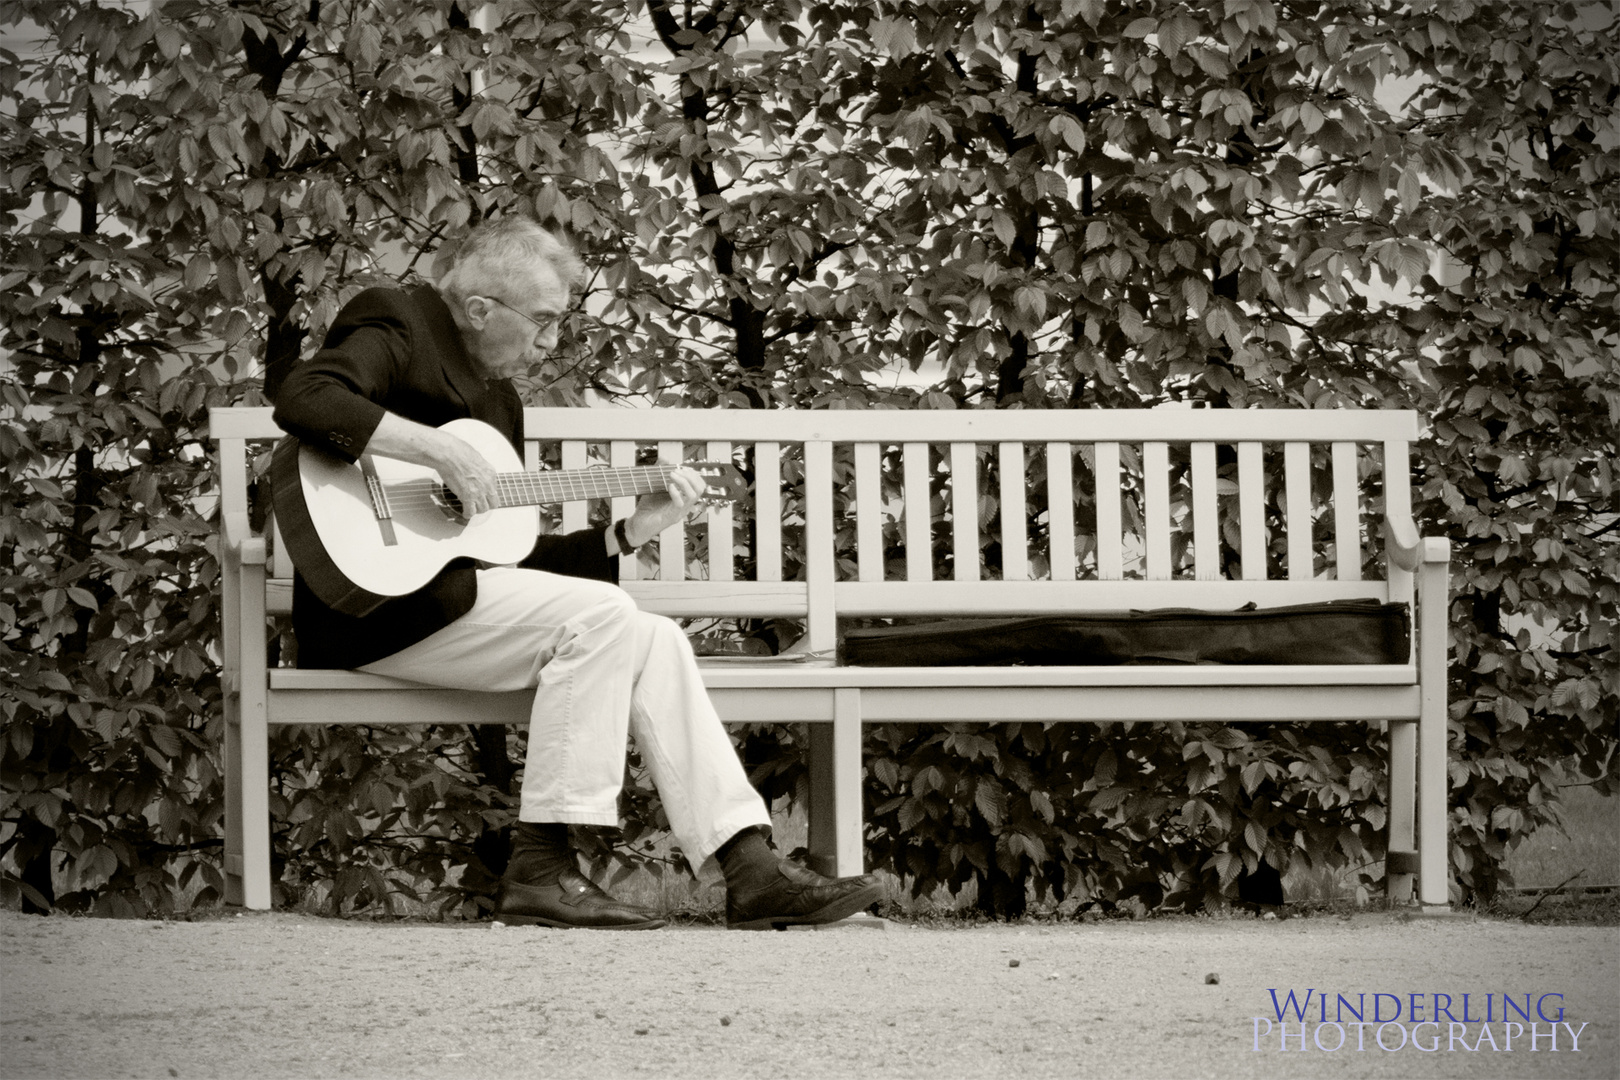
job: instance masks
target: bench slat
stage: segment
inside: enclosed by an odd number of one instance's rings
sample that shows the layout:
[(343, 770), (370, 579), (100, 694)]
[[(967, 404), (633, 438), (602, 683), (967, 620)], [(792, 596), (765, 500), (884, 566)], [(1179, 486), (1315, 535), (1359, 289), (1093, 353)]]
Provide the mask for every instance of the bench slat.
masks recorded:
[(1100, 442), (1095, 445), (1095, 462), (1097, 530), (1097, 560), (1098, 578), (1104, 580), (1121, 580), (1123, 576), (1123, 537), (1120, 473), (1120, 446), (1114, 442)]
[(642, 609), (673, 617), (691, 617), (700, 616), (764, 618), (768, 617), (805, 618), (808, 613), (808, 585), (804, 582), (765, 582), (735, 581), (723, 583), (692, 581), (666, 582), (658, 579), (621, 583)]
[(1006, 580), (1027, 580), (1030, 576), (1029, 569), (1026, 513), (1024, 445), (1019, 442), (1003, 442), (998, 447), (1000, 503), (1002, 578)]
[(1167, 580), (1171, 578), (1170, 507), (1168, 473), (1168, 445), (1163, 442), (1148, 442), (1143, 447), (1145, 553), (1147, 580)]
[(1285, 484), (1288, 579), (1296, 581), (1309, 580), (1314, 577), (1314, 549), (1313, 534), (1314, 526), (1309, 443), (1295, 441), (1285, 445)]
[[(686, 533), (684, 522), (678, 521), (661, 532), (659, 538), (660, 580), (671, 581), (685, 580), (686, 575), (685, 561)], [(683, 442), (665, 440), (658, 443), (658, 459), (663, 462), (681, 462), (685, 456)]]
[(1265, 523), (1265, 495), (1263, 461), (1263, 444), (1256, 442), (1238, 443), (1240, 556), (1242, 577), (1246, 580), (1265, 580), (1267, 576), (1267, 549)]
[(872, 438), (874, 422), (883, 424), (883, 438), (899, 442), (1073, 441), (1080, 430), (1090, 440), (1124, 442), (1259, 441), (1414, 440), (1419, 434), (1417, 414), (1413, 411), (1220, 409), (1070, 410), (760, 410), (535, 408), (526, 410), (526, 431), (546, 433), (548, 437), (604, 440), (616, 438), (703, 440), (720, 431), (737, 443), (760, 440), (853, 442)]
[[(1280, 665), (1076, 666), (969, 668), (937, 667), (840, 667), (812, 662), (747, 664), (698, 660), (706, 686), (713, 688), (779, 687), (787, 690), (842, 686), (864, 688), (921, 686), (947, 688), (984, 687), (1082, 687), (1345, 686), (1412, 685), (1417, 674), (1413, 665)], [(403, 679), (346, 670), (281, 668), (270, 671), (270, 688), (279, 694), (327, 691), (360, 692), (387, 690), (422, 690), (424, 685)], [(476, 692), (479, 696), (502, 697), (505, 692)]]
[[(709, 558), (708, 579), (714, 581), (731, 581), (734, 577), (734, 512), (731, 503), (720, 503), (707, 508), (707, 523)], [(706, 459), (711, 462), (730, 463), (732, 456), (732, 444), (727, 441), (710, 441), (707, 445)]]
[(1053, 442), (1046, 445), (1046, 460), (1048, 487), (1048, 519), (1050, 576), (1053, 581), (1073, 581), (1076, 575), (1075, 517), (1072, 449), (1069, 443)]
[(780, 456), (780, 443), (768, 441), (754, 444), (755, 482), (754, 501), (755, 513), (756, 576), (759, 582), (778, 582), (782, 580), (782, 510)]
[(954, 578), (958, 581), (975, 581), (979, 579), (979, 526), (977, 468), (977, 447), (973, 443), (953, 442), (950, 447), (953, 526)]
[[(587, 528), (590, 503), (586, 500), (572, 500), (561, 504), (561, 528), (564, 533), (571, 532)], [(561, 446), (560, 467), (565, 470), (580, 470), (589, 466), (589, 445), (581, 440), (567, 440)]]
[[(1331, 693), (1322, 693), (1319, 682), (1295, 686), (1237, 684), (1191, 686), (1078, 684), (1028, 687), (953, 685), (935, 682), (860, 689), (861, 718), (868, 722), (981, 720), (1079, 722), (1154, 721), (1400, 721), (1417, 715), (1419, 691), (1414, 685), (1333, 685)], [(526, 724), (533, 696), (525, 692), (486, 694), (452, 690), (414, 688), (355, 692), (346, 690), (274, 691), (272, 724), (381, 725), (444, 723), (448, 714), (464, 718), (463, 722)], [(827, 722), (835, 719), (837, 686), (791, 688), (761, 682), (750, 686), (709, 685), (711, 699), (721, 719), (727, 722)]]
[[(1154, 409), (1150, 410), (1086, 410), (1084, 428), (1088, 438), (1104, 441), (1162, 440), (1167, 442), (1260, 440), (1265, 441), (1413, 441), (1421, 433), (1415, 411), (1379, 410)], [(865, 410), (751, 410), (526, 408), (525, 429), (555, 438), (675, 440), (701, 441), (721, 429), (736, 442), (766, 440), (797, 442), (815, 439), (854, 441), (870, 435), (873, 413)], [(946, 442), (966, 436), (976, 442), (1073, 440), (1076, 414), (1071, 410), (962, 411), (896, 410), (882, 413), (886, 437), (901, 441)], [(273, 439), (282, 435), (267, 408), (232, 407), (210, 409), (210, 438)]]
[[(610, 445), (610, 465), (615, 468), (628, 468), (635, 466), (636, 446), (631, 440), (613, 440)], [(637, 580), (640, 575), (640, 561), (635, 553), (618, 555), (619, 577), (621, 582)], [(635, 496), (619, 496), (611, 500), (610, 516), (615, 521), (629, 516), (634, 512), (636, 501)]]
[(882, 520), (883, 506), (880, 453), (880, 447), (876, 442), (855, 443), (854, 449), (857, 513), (857, 557), (859, 578), (863, 581), (880, 581), (884, 580), (883, 524)]
[(930, 449), (927, 443), (910, 442), (903, 445), (903, 462), (907, 563), (906, 574), (908, 581), (925, 582), (932, 579), (932, 519)]
[(1194, 535), (1194, 560), (1195, 578), (1199, 580), (1218, 580), (1221, 571), (1215, 444), (1208, 442), (1194, 442), (1190, 448), (1191, 460), (1192, 512)]
[(805, 547), (807, 591), (807, 634), (810, 650), (818, 652), (835, 649), (837, 610), (833, 593), (836, 574), (834, 542), (832, 444), (827, 442), (811, 442), (804, 445), (805, 465), (805, 510), (806, 526)]
[(1419, 694), (1416, 686), (1335, 686), (1326, 694), (1319, 685), (1288, 686), (1089, 687), (1079, 691), (1069, 688), (950, 687), (937, 685), (869, 689), (861, 692), (861, 711), (866, 722), (887, 722), (972, 720), (1078, 722), (1119, 721), (1385, 721), (1409, 719), (1417, 715)]
[(1332, 460), (1334, 495), (1335, 546), (1338, 579), (1349, 581), (1359, 580), (1361, 576), (1359, 501), (1359, 485), (1357, 465), (1357, 445), (1352, 442), (1333, 442), (1332, 447)]
[[(1267, 606), (1345, 599), (1399, 600), (1386, 582), (1348, 582), (1320, 579), (1303, 586), (1280, 581), (1155, 582), (1094, 580), (1049, 582), (847, 582), (834, 585), (840, 612), (845, 615), (962, 615), (1073, 614), (1164, 607), (1192, 607), (1219, 611), (1236, 609), (1249, 602)], [(805, 582), (733, 582), (722, 589), (700, 581), (629, 580), (620, 582), (643, 609), (674, 617), (700, 616), (805, 618), (809, 609)], [(285, 615), (291, 612), (291, 581), (273, 580), (267, 583), (267, 613)]]

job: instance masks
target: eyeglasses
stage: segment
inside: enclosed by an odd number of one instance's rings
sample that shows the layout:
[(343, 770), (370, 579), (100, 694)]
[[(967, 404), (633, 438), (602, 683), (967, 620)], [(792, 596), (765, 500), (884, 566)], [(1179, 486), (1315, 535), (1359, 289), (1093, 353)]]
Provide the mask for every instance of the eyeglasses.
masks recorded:
[(486, 298), (515, 313), (532, 324), (537, 328), (537, 342), (540, 337), (554, 333), (563, 317), (561, 313), (544, 316), (544, 320), (536, 319), (518, 308), (497, 297), (490, 296)]

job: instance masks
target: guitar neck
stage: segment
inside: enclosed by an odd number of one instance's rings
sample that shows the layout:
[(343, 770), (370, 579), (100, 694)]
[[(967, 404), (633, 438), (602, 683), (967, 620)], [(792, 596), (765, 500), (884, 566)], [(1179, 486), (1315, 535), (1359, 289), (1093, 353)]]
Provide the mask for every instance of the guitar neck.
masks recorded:
[(635, 496), (663, 491), (677, 466), (664, 464), (623, 468), (595, 468), (568, 470), (509, 472), (496, 475), (499, 506), (507, 507), (552, 504), (579, 500)]

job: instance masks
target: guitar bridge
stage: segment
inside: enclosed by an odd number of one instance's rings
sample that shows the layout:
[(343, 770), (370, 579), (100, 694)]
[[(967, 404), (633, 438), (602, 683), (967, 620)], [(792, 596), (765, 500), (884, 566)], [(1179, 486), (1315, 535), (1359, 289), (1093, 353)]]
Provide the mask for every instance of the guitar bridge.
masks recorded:
[(365, 479), (369, 496), (374, 514), (377, 519), (384, 546), (396, 546), (398, 542), (392, 521), (392, 515), (386, 493), (376, 472), (371, 454), (362, 454), (359, 462)]

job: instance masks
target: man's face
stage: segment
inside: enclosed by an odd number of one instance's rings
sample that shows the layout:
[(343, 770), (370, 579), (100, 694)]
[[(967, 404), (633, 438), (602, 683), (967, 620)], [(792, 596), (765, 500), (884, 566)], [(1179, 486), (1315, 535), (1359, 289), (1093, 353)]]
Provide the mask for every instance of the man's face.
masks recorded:
[(568, 307), (568, 290), (549, 266), (541, 265), (525, 277), (516, 277), (496, 294), (469, 296), (466, 301), (466, 323), (462, 331), (469, 352), (488, 379), (508, 379), (525, 373), (551, 353), (558, 341), (557, 321)]

